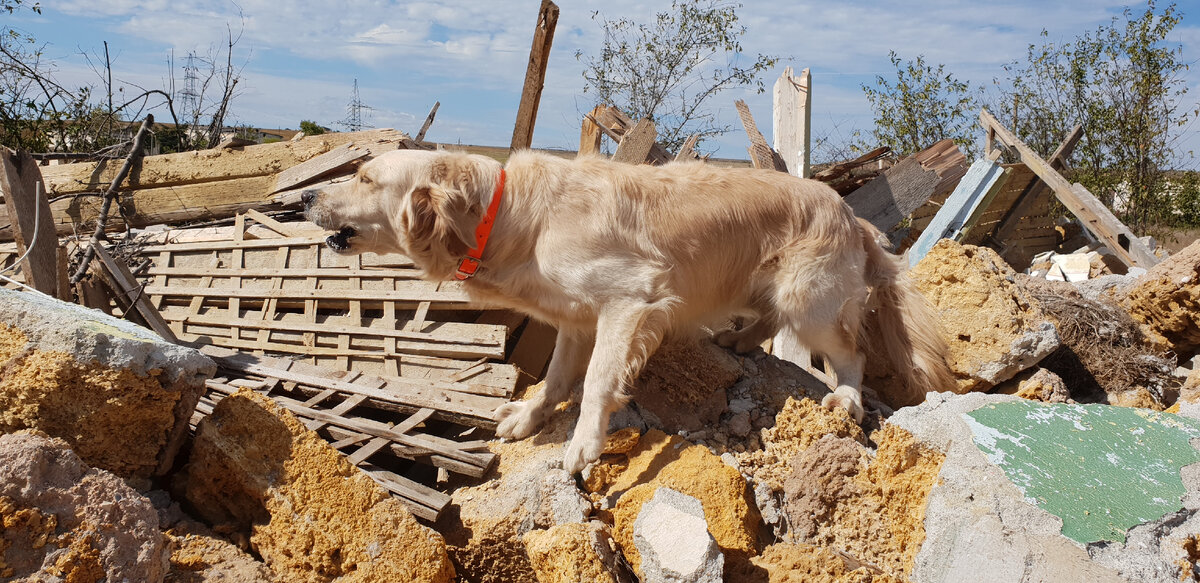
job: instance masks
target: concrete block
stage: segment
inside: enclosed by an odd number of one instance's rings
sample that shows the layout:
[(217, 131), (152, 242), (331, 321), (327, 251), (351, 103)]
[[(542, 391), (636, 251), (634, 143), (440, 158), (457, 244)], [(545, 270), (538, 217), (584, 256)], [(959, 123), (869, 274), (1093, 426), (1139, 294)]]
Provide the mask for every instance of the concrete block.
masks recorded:
[(0, 433), (32, 427), (65, 440), (88, 464), (127, 477), (145, 478), (168, 471), (187, 432), (189, 419), (204, 389), (204, 381), (217, 370), (213, 361), (194, 349), (168, 343), (147, 329), (91, 309), (38, 294), (0, 289), (0, 362), (8, 363), (0, 371)]

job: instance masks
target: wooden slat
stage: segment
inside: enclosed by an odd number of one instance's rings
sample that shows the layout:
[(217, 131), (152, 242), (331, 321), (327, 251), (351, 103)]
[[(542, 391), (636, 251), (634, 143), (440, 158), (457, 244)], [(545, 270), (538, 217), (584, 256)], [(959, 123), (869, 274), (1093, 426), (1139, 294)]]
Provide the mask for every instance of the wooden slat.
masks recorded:
[[(324, 333), (332, 335), (349, 335), (382, 338), (394, 338), (414, 342), (414, 354), (433, 354), (440, 350), (455, 358), (504, 358), (503, 330), (496, 326), (475, 325), (478, 329), (477, 335), (465, 336), (442, 335), (436, 332), (413, 332), (384, 328), (324, 324), (314, 325), (296, 322), (273, 320), (256, 320), (249, 318), (236, 319), (203, 315), (178, 314), (167, 312), (162, 315), (169, 322), (182, 322), (186, 324), (202, 324), (220, 327), (234, 327), (263, 330)], [(418, 342), (427, 349), (416, 348)]]
[(175, 335), (161, 316), (158, 310), (153, 306), (140, 286), (124, 264), (113, 259), (103, 245), (93, 239), (92, 244), (96, 249), (95, 255), (101, 262), (106, 273), (111, 277), (116, 288), (138, 312), (146, 322), (149, 328), (169, 342), (179, 342)]
[[(183, 286), (148, 286), (145, 293), (153, 295), (201, 297), (268, 299), (293, 299), (314, 300), (325, 299), (371, 301), (430, 302), (433, 307), (442, 309), (469, 302), (468, 296), (462, 290), (442, 291), (419, 289), (416, 284), (399, 288), (394, 292), (386, 290), (310, 289), (272, 289), (263, 285), (255, 288), (224, 286), (207, 288)], [(415, 284), (424, 282), (403, 282)]]
[(295, 224), (288, 224), (282, 223), (269, 216), (254, 209), (248, 209), (245, 214), (247, 217), (285, 237), (299, 237), (304, 235), (303, 231)]
[(601, 150), (601, 145), (603, 134), (600, 127), (594, 120), (604, 106), (598, 105), (592, 109), (591, 113), (582, 117), (580, 144), (577, 154), (577, 158), (599, 155)]

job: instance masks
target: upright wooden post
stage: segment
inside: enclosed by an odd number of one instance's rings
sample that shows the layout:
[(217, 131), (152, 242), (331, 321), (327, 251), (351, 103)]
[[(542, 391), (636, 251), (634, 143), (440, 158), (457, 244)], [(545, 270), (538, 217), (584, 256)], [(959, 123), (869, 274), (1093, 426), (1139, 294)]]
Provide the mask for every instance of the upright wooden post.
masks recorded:
[(3, 194), (8, 215), (19, 253), (24, 256), (22, 268), (26, 283), (35, 289), (52, 296), (58, 297), (58, 239), (40, 171), (32, 157), (26, 152), (17, 153), (7, 148), (0, 148), (0, 190)]
[(811, 78), (808, 68), (803, 69), (798, 77), (794, 76), (789, 65), (774, 85), (773, 102), (774, 113), (773, 125), (774, 148), (784, 161), (790, 174), (804, 178), (809, 177), (811, 172), (810, 165)]
[(522, 149), (530, 147), (540, 98), (544, 85), (545, 74), (559, 12), (559, 8), (550, 0), (542, 0), (528, 62), (528, 66), (521, 100), (519, 106), (510, 149)]

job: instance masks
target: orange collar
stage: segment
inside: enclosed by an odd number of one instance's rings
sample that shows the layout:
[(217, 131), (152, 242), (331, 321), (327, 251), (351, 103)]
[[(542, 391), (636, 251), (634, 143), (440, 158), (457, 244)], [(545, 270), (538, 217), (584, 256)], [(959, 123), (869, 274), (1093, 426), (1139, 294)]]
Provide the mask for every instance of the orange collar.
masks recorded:
[(475, 233), (476, 244), (462, 259), (454, 276), (456, 280), (466, 280), (475, 275), (481, 263), (481, 258), (493, 227), (504, 189), (506, 174), (502, 167), (499, 177), (498, 182), (487, 211), (481, 219)]

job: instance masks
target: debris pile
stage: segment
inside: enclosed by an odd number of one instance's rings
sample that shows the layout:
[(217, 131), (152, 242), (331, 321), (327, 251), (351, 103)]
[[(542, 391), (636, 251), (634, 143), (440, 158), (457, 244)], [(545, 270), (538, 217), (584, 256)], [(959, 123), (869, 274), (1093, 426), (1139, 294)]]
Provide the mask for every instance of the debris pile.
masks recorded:
[[(326, 248), (323, 232), (298, 217), (299, 192), (352, 175), (358, 163), (389, 149), (432, 149), (419, 138), (391, 130), (313, 136), (271, 145), (224, 144), (209, 151), (142, 157), (135, 143), (121, 171), (104, 162), (38, 167), (29, 157), (3, 152), (0, 185), (11, 222), (0, 234), (0, 267), (20, 267), (19, 280), (4, 278), (0, 298), (0, 579), (86, 581), (470, 581), (736, 582), (1177, 581), (1197, 578), (1200, 534), (1200, 454), (1191, 444), (1200, 432), (1200, 242), (1168, 258), (1123, 226), (1089, 191), (1060, 174), (1080, 130), (1044, 160), (983, 110), (980, 120), (989, 137), (984, 157), (972, 162), (949, 140), (894, 161), (884, 148), (815, 172), (910, 259), (910, 276), (938, 316), (956, 380), (918, 405), (894, 410), (878, 399), (894, 376), (868, 362), (864, 421), (818, 405), (836, 383), (814, 355), (768, 344), (738, 356), (703, 338), (677, 339), (657, 351), (629, 389), (634, 401), (613, 415), (602, 458), (575, 477), (561, 467), (579, 405), (563, 402), (539, 432), (521, 441), (494, 440), (496, 407), (537, 394), (554, 346), (555, 330), (518, 314), (472, 306), (458, 283), (423, 281), (411, 259), (400, 255), (341, 256)], [(698, 159), (692, 138), (674, 155), (657, 142), (654, 124), (601, 105), (582, 119), (580, 155), (599, 157), (605, 136), (615, 142), (614, 160), (638, 165)], [(755, 167), (807, 176), (810, 164), (796, 134), (768, 143), (744, 103), (738, 105)], [(543, 3), (514, 145), (528, 145), (558, 7)], [(776, 89), (805, 110), (811, 78), (788, 70)], [(39, 236), (94, 231), (91, 238)], [(109, 244), (104, 232), (128, 233)]]

